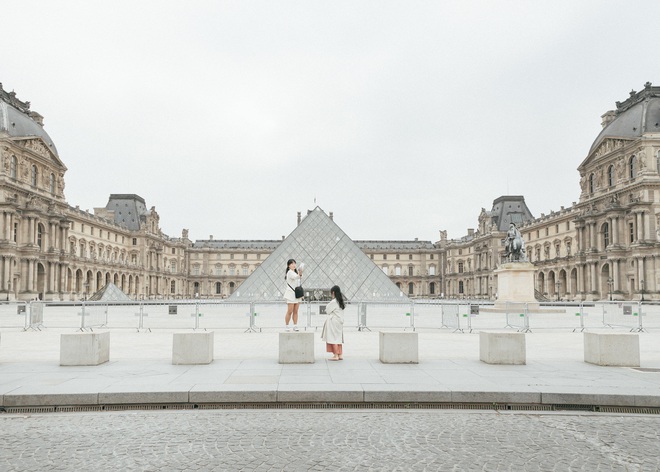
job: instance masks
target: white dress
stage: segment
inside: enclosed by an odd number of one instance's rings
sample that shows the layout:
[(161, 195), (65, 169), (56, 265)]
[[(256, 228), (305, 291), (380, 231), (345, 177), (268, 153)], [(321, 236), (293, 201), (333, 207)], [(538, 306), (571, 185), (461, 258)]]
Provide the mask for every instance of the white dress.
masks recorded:
[(301, 276), (292, 270), (288, 270), (286, 276), (286, 286), (284, 294), (284, 298), (288, 304), (295, 304), (300, 302), (303, 298), (296, 299), (294, 290), (292, 289), (300, 285)]

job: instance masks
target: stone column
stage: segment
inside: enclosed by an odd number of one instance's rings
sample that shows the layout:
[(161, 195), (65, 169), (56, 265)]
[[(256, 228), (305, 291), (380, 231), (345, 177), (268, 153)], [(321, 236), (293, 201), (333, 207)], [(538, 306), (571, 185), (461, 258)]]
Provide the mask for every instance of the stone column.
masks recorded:
[(597, 273), (597, 263), (592, 261), (591, 266), (591, 284), (590, 282), (591, 288), (591, 292), (596, 292), (597, 290), (597, 285), (596, 281)]
[(619, 243), (619, 233), (618, 220), (618, 216), (617, 218), (616, 216), (611, 218), (612, 224), (611, 223), (612, 231), (612, 240), (613, 244), (618, 245)]
[(13, 239), (12, 234), (13, 225), (12, 224), (12, 213), (7, 213), (6, 216), (5, 225), (6, 239), (10, 241), (14, 240)]
[(613, 283), (613, 291), (616, 291), (615, 292), (620, 290), (619, 273), (619, 266), (620, 260), (615, 258), (612, 262), (613, 274), (612, 273)]
[(650, 216), (649, 212), (644, 212), (642, 216), (643, 216), (643, 227), (644, 225), (643, 233), (643, 237), (645, 241), (647, 241), (651, 240), (650, 227), (651, 227), (650, 220)]
[(636, 231), (636, 242), (641, 242), (643, 238), (643, 221), (642, 214), (640, 213), (636, 213), (635, 215)]

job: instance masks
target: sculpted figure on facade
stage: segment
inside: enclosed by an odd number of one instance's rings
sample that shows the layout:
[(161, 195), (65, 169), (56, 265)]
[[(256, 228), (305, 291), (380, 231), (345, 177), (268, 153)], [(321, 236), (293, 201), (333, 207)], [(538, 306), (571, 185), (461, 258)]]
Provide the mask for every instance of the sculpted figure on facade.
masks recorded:
[(580, 185), (582, 194), (583, 193), (585, 193), (587, 189), (587, 179), (586, 175), (582, 175), (580, 179)]
[(603, 176), (603, 168), (601, 167), (595, 171), (595, 180), (596, 188), (602, 188)]
[(618, 178), (619, 179), (623, 179), (625, 174), (625, 164), (623, 159), (619, 159), (616, 163), (616, 174)]
[(636, 161), (638, 171), (641, 173), (645, 172), (647, 166), (646, 159), (646, 154), (644, 150), (640, 148), (637, 154), (637, 163)]

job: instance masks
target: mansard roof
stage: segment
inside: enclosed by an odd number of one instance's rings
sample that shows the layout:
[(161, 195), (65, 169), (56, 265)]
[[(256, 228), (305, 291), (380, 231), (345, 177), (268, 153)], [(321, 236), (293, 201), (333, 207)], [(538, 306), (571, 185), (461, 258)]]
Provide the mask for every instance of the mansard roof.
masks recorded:
[(510, 223), (515, 223), (517, 227), (525, 223), (534, 219), (532, 214), (527, 206), (525, 202), (524, 196), (501, 196), (493, 201), (493, 206), (489, 214), (499, 231), (507, 231)]
[(106, 206), (106, 210), (114, 211), (114, 220), (116, 224), (122, 225), (131, 230), (136, 231), (140, 229), (140, 221), (142, 217), (146, 217), (147, 211), (145, 200), (141, 197), (135, 194), (111, 194), (108, 202)]
[(0, 134), (5, 133), (11, 137), (20, 138), (37, 137), (41, 138), (55, 156), (59, 158), (57, 150), (52, 140), (43, 127), (42, 121), (43, 117), (39, 114), (30, 110), (30, 103), (17, 100), (15, 92), (5, 92), (0, 82)]
[(604, 128), (595, 139), (589, 151), (588, 158), (607, 138), (628, 140), (638, 138), (647, 133), (660, 133), (660, 87), (653, 86), (648, 81), (642, 91), (630, 91), (630, 97), (623, 102), (616, 102), (616, 110), (614, 110), (614, 117)]

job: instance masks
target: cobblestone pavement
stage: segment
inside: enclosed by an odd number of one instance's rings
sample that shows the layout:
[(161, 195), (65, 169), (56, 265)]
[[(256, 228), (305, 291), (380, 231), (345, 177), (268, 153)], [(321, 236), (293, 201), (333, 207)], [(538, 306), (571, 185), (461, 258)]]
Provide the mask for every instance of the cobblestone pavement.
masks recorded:
[(428, 410), (223, 410), (133, 411), (88, 413), (0, 414), (0, 471), (49, 470), (101, 471), (112, 470), (246, 470), (269, 471), (429, 470), (456, 471), (460, 470), (619, 471), (660, 471), (660, 417), (647, 415), (564, 414)]

